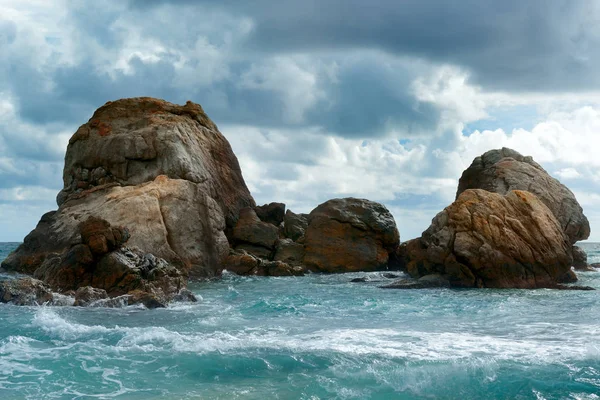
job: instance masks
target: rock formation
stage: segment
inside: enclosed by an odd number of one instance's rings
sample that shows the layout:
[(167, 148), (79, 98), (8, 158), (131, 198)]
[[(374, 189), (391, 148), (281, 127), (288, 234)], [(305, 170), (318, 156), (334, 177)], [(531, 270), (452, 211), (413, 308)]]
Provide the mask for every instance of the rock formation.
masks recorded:
[(227, 256), (229, 249), (226, 233), (235, 227), (240, 209), (254, 206), (254, 202), (243, 180), (238, 162), (227, 141), (199, 105), (189, 102), (183, 107), (152, 98), (135, 98), (110, 102), (96, 111), (90, 121), (80, 127), (70, 140), (67, 150), (63, 176), (64, 186), (57, 198), (59, 209), (43, 216), (35, 230), (25, 238), (24, 243), (2, 263), (3, 268), (31, 274), (40, 267), (49, 256), (63, 253), (81, 241), (77, 225), (89, 217), (100, 217), (114, 226), (127, 226), (130, 234), (129, 245), (181, 267), (182, 272), (197, 276), (213, 276), (218, 269), (220, 261)]
[(576, 241), (588, 239), (590, 232), (589, 223), (574, 195), (568, 188), (552, 177), (537, 163), (530, 157), (525, 157), (513, 150), (506, 148), (491, 150), (474, 159), (470, 167), (464, 171), (460, 179), (456, 198), (467, 189), (481, 189), (500, 194), (506, 194), (513, 190), (525, 190), (534, 194), (553, 212), (570, 241), (573, 245)]
[(581, 247), (577, 246), (573, 246), (572, 250), (573, 258), (573, 265), (572, 265), (575, 270), (584, 271), (594, 271), (594, 269), (588, 264), (587, 255), (585, 251)]
[(304, 241), (305, 254), (303, 260), (304, 264), (313, 271), (330, 273), (363, 271), (387, 269), (390, 254), (395, 252), (399, 244), (399, 234), (393, 216), (383, 205), (368, 200), (352, 198), (330, 200), (318, 206), (309, 215)]
[(563, 231), (562, 226), (548, 207), (532, 193), (524, 191), (511, 191), (504, 195), (479, 189), (470, 189), (461, 193), (455, 202), (437, 215), (420, 239), (413, 240), (407, 244), (408, 261), (407, 272), (415, 278), (436, 274), (443, 276), (454, 287), (526, 288), (555, 287), (558, 283), (576, 280), (570, 268), (572, 263), (570, 240)]

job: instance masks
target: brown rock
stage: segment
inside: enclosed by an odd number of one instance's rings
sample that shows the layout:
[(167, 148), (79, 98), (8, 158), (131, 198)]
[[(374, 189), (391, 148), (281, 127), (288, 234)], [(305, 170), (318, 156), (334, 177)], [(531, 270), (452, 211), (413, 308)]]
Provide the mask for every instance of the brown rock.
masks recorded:
[[(152, 98), (136, 98), (116, 101), (101, 107), (87, 124), (81, 126), (71, 139), (67, 151), (63, 176), (64, 188), (58, 196), (59, 210), (45, 215), (36, 228), (2, 264), (5, 269), (32, 274), (47, 258), (62, 254), (83, 241), (96, 256), (112, 251), (130, 235), (129, 244), (184, 268), (185, 272), (198, 276), (214, 276), (223, 257), (228, 254), (229, 244), (225, 234), (235, 226), (240, 208), (255, 206), (242, 177), (238, 162), (229, 144), (197, 104), (189, 103), (182, 107)], [(99, 226), (100, 234), (82, 238), (78, 225), (91, 217), (101, 218), (112, 225), (112, 233)], [(129, 227), (128, 233), (119, 230), (118, 226)]]
[(288, 264), (281, 261), (270, 261), (261, 263), (258, 269), (258, 275), (271, 276), (303, 276), (305, 272), (304, 268), (300, 266), (291, 266)]
[(301, 244), (295, 242), (291, 239), (281, 239), (277, 242), (276, 249), (274, 260), (277, 261), (281, 261), (291, 265), (301, 265), (304, 255), (304, 246)]
[(573, 278), (569, 273), (572, 260), (570, 243), (554, 215), (534, 194), (524, 191), (511, 191), (505, 196), (483, 190), (468, 190), (460, 194), (455, 202), (438, 214), (420, 239), (408, 242), (408, 273), (415, 278), (433, 274), (443, 275), (454, 287), (529, 288), (552, 287), (562, 280)]
[(254, 208), (255, 213), (261, 221), (272, 224), (278, 227), (284, 220), (285, 212), (285, 204), (281, 203), (271, 202), (273, 203), (266, 204), (262, 206), (258, 206)]
[(291, 210), (287, 210), (285, 214), (284, 221), (284, 233), (285, 237), (296, 241), (305, 235), (306, 228), (308, 227), (308, 216), (305, 214), (294, 214)]
[(313, 271), (333, 273), (338, 272), (351, 272), (387, 269), (390, 253), (395, 252), (399, 244), (399, 234), (393, 217), (383, 205), (367, 200), (351, 198), (330, 200), (320, 205), (310, 213), (308, 226), (305, 237), (305, 249), (304, 264)]
[(513, 150), (506, 148), (492, 150), (475, 159), (469, 168), (464, 171), (459, 181), (457, 197), (467, 189), (481, 189), (500, 194), (506, 194), (513, 190), (524, 190), (534, 193), (554, 214), (573, 245), (576, 241), (588, 239), (590, 232), (589, 223), (574, 195), (568, 188), (552, 177), (538, 164), (530, 157), (525, 157)]
[(231, 254), (225, 258), (222, 264), (222, 268), (230, 272), (234, 273), (238, 275), (253, 275), (257, 273), (258, 267), (261, 261), (258, 258), (243, 251), (241, 252), (235, 252)]
[(87, 306), (96, 301), (109, 298), (105, 290), (101, 289), (94, 288), (89, 286), (78, 288), (74, 295), (75, 299), (74, 306)]
[[(274, 248), (279, 236), (277, 227), (269, 223), (264, 222), (260, 220), (252, 208), (245, 208), (240, 211), (239, 219), (233, 230), (232, 239), (236, 249), (241, 245), (246, 245), (257, 246), (265, 250), (270, 254)], [(254, 254), (252, 247), (247, 247), (243, 249)], [(257, 254), (259, 256), (264, 256), (264, 251)]]

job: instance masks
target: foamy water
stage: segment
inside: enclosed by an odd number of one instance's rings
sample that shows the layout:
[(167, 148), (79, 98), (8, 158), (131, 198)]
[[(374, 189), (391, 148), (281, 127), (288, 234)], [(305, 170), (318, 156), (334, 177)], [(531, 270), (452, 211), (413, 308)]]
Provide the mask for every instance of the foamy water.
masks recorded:
[[(344, 275), (271, 278), (226, 276), (219, 281), (194, 284), (191, 289), (203, 298), (198, 303), (175, 305), (166, 309), (150, 310), (138, 306), (119, 309), (61, 307), (20, 307), (0, 304), (0, 399), (87, 398), (112, 399), (191, 398), (308, 399), (516, 398), (525, 399), (597, 399), (600, 392), (600, 290), (587, 292), (540, 290), (382, 290), (376, 286), (389, 282), (377, 273)], [(600, 288), (600, 272), (580, 273), (580, 283)], [(587, 245), (591, 262), (600, 261), (600, 245)], [(367, 275), (373, 279), (367, 283), (349, 283), (352, 278)]]

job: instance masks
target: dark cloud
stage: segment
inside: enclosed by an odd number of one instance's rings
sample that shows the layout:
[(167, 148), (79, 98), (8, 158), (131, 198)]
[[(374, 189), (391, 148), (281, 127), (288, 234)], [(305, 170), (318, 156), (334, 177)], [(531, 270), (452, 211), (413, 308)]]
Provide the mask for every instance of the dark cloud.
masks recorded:
[[(438, 63), (450, 63), (464, 67), (471, 72), (473, 81), (491, 89), (522, 91), (588, 90), (600, 87), (600, 76), (596, 72), (596, 66), (600, 60), (600, 38), (596, 32), (600, 17), (598, 4), (592, 0), (571, 1), (567, 0), (464, 0), (460, 1), (428, 0), (381, 0), (370, 2), (359, 0), (283, 0), (275, 2), (265, 0), (224, 2), (213, 0), (174, 0), (170, 4), (200, 9), (220, 8), (234, 14), (251, 17), (256, 24), (248, 43), (252, 50), (266, 52), (327, 51), (354, 48), (379, 48), (394, 54), (415, 56)], [(135, 0), (130, 4), (137, 9), (166, 4), (165, 0)]]

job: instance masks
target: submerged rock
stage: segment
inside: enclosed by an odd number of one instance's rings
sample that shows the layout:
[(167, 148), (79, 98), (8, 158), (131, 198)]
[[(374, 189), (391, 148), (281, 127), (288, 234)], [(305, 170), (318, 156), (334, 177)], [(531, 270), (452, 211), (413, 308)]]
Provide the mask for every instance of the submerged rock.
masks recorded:
[[(197, 276), (213, 276), (219, 268), (220, 261), (228, 254), (229, 246), (226, 235), (236, 224), (240, 208), (256, 206), (242, 178), (238, 162), (229, 144), (199, 105), (189, 102), (183, 107), (152, 98), (132, 98), (108, 103), (96, 111), (88, 123), (81, 126), (70, 140), (67, 150), (63, 175), (64, 187), (58, 196), (59, 211), (45, 214), (36, 228), (25, 238), (24, 243), (1, 264), (4, 269), (31, 274), (48, 259), (63, 253), (82, 241), (77, 225), (90, 217), (99, 217), (114, 226), (128, 226), (130, 238), (128, 243), (146, 253), (151, 253), (184, 269), (186, 273)], [(104, 251), (104, 243), (92, 243), (91, 251)]]
[(331, 273), (365, 271), (387, 269), (390, 254), (396, 251), (399, 244), (399, 234), (393, 216), (383, 205), (368, 200), (351, 198), (330, 200), (320, 205), (309, 214), (309, 226), (306, 231), (304, 245), (305, 249), (304, 264), (313, 271)]
[(437, 215), (421, 238), (408, 243), (408, 256), (407, 271), (412, 277), (417, 278), (433, 274), (440, 274), (449, 280), (451, 287), (526, 288), (554, 287), (558, 283), (576, 279), (570, 268), (572, 263), (570, 239), (566, 236), (554, 215), (534, 194), (524, 191), (511, 191), (505, 196), (483, 190), (464, 190), (455, 202)]
[(537, 163), (530, 157), (526, 157), (515, 151), (507, 148), (496, 150), (491, 150), (474, 159), (470, 167), (464, 171), (460, 179), (456, 197), (468, 189), (482, 189), (503, 195), (515, 190), (529, 191), (537, 196), (552, 212), (559, 222), (562, 229), (568, 237), (571, 244), (588, 238), (590, 233), (589, 223), (574, 195), (568, 188), (552, 177)]
[(381, 287), (385, 289), (412, 289), (435, 288), (446, 288), (451, 286), (449, 280), (445, 276), (438, 274), (429, 274), (431, 275), (426, 275), (418, 279), (402, 279)]

